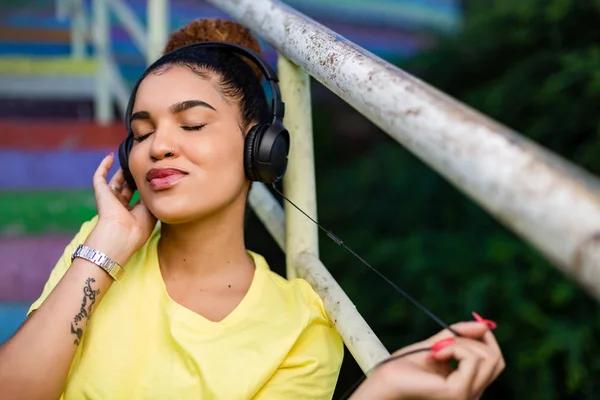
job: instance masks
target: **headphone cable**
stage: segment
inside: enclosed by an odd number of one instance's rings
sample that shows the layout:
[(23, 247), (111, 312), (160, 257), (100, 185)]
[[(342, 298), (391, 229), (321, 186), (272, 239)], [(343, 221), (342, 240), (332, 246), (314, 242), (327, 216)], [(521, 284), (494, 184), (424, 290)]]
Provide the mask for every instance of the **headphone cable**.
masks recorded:
[(443, 328), (448, 330), (456, 336), (460, 336), (458, 333), (426, 307), (419, 302), (404, 290), (397, 285), (365, 260), (344, 243), (335, 233), (325, 228), (293, 202), (285, 196), (282, 192), (278, 190), (273, 182), (272, 188), (284, 199), (309, 219), (322, 230), (326, 233), (328, 237), (338, 245), (345, 249), (362, 263), (374, 272), (405, 298), (422, 311)]
[[(362, 263), (374, 272), (394, 289), (438, 324), (449, 331), (455, 336), (460, 336), (456, 331), (426, 307), (397, 285), (378, 270), (372, 266), (365, 260), (349, 247), (333, 232), (325, 228), (277, 189), (275, 183), (272, 183), (273, 190), (327, 234), (328, 237), (339, 246), (345, 249)], [(419, 348), (387, 358), (380, 362), (355, 382), (338, 400), (346, 400), (366, 378), (366, 375), (382, 365), (409, 355), (421, 352), (430, 351), (432, 348)]]

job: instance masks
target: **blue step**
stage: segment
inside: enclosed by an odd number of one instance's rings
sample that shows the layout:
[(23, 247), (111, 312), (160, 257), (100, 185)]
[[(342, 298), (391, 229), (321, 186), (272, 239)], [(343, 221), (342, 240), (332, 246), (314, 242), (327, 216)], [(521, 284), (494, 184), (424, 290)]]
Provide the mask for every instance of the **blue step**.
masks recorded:
[(22, 303), (0, 302), (0, 344), (4, 342), (11, 337), (25, 320), (27, 311), (28, 311), (30, 304)]

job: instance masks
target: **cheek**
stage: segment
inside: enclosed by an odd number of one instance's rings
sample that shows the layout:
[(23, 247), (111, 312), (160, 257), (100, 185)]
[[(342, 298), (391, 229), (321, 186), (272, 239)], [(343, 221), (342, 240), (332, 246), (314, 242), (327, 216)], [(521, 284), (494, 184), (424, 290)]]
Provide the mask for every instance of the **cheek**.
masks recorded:
[(243, 164), (244, 150), (244, 139), (240, 132), (234, 132), (238, 134), (230, 134), (224, 135), (218, 138), (210, 138), (214, 140), (207, 140), (202, 143), (198, 143), (196, 148), (187, 147), (188, 152), (193, 152), (189, 157), (197, 165), (206, 170), (207, 176), (211, 181), (221, 180), (225, 183), (233, 181), (237, 181), (244, 178)]
[(144, 174), (146, 167), (143, 162), (144, 158), (143, 155), (142, 144), (136, 144), (132, 149), (129, 156), (128, 163), (129, 168), (132, 175), (135, 181), (137, 186), (139, 187), (145, 178)]

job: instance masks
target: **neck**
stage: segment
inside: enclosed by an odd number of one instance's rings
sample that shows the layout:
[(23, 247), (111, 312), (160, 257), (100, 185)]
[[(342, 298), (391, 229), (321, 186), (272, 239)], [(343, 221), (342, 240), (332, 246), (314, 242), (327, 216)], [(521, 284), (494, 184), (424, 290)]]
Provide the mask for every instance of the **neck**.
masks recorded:
[(247, 267), (253, 263), (246, 251), (243, 228), (245, 203), (241, 203), (241, 208), (237, 205), (205, 217), (203, 219), (183, 224), (161, 224), (161, 235), (158, 247), (158, 253), (162, 271), (168, 275), (173, 275), (193, 277), (204, 277), (239, 268)]

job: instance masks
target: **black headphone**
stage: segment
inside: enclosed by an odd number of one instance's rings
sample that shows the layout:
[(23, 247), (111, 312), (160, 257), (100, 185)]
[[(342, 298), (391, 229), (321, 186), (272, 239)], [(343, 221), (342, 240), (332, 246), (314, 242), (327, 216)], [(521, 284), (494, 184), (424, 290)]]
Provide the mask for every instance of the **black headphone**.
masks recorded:
[[(252, 181), (268, 183), (273, 183), (282, 179), (287, 168), (290, 143), (289, 134), (283, 124), (283, 119), (285, 110), (278, 84), (278, 79), (272, 68), (255, 52), (242, 46), (225, 42), (201, 42), (184, 46), (165, 54), (148, 68), (149, 71), (165, 57), (176, 52), (191, 48), (211, 48), (228, 50), (246, 57), (259, 67), (265, 78), (269, 83), (272, 93), (272, 117), (270, 123), (259, 123), (251, 128), (245, 138), (244, 159), (244, 166), (246, 177)], [(131, 126), (131, 116), (138, 87), (145, 76), (145, 73), (137, 82), (132, 92), (128, 105), (125, 117), (127, 136), (119, 147), (119, 161), (128, 185), (135, 190), (135, 182), (129, 169), (128, 160), (130, 152), (134, 142), (134, 138)]]

